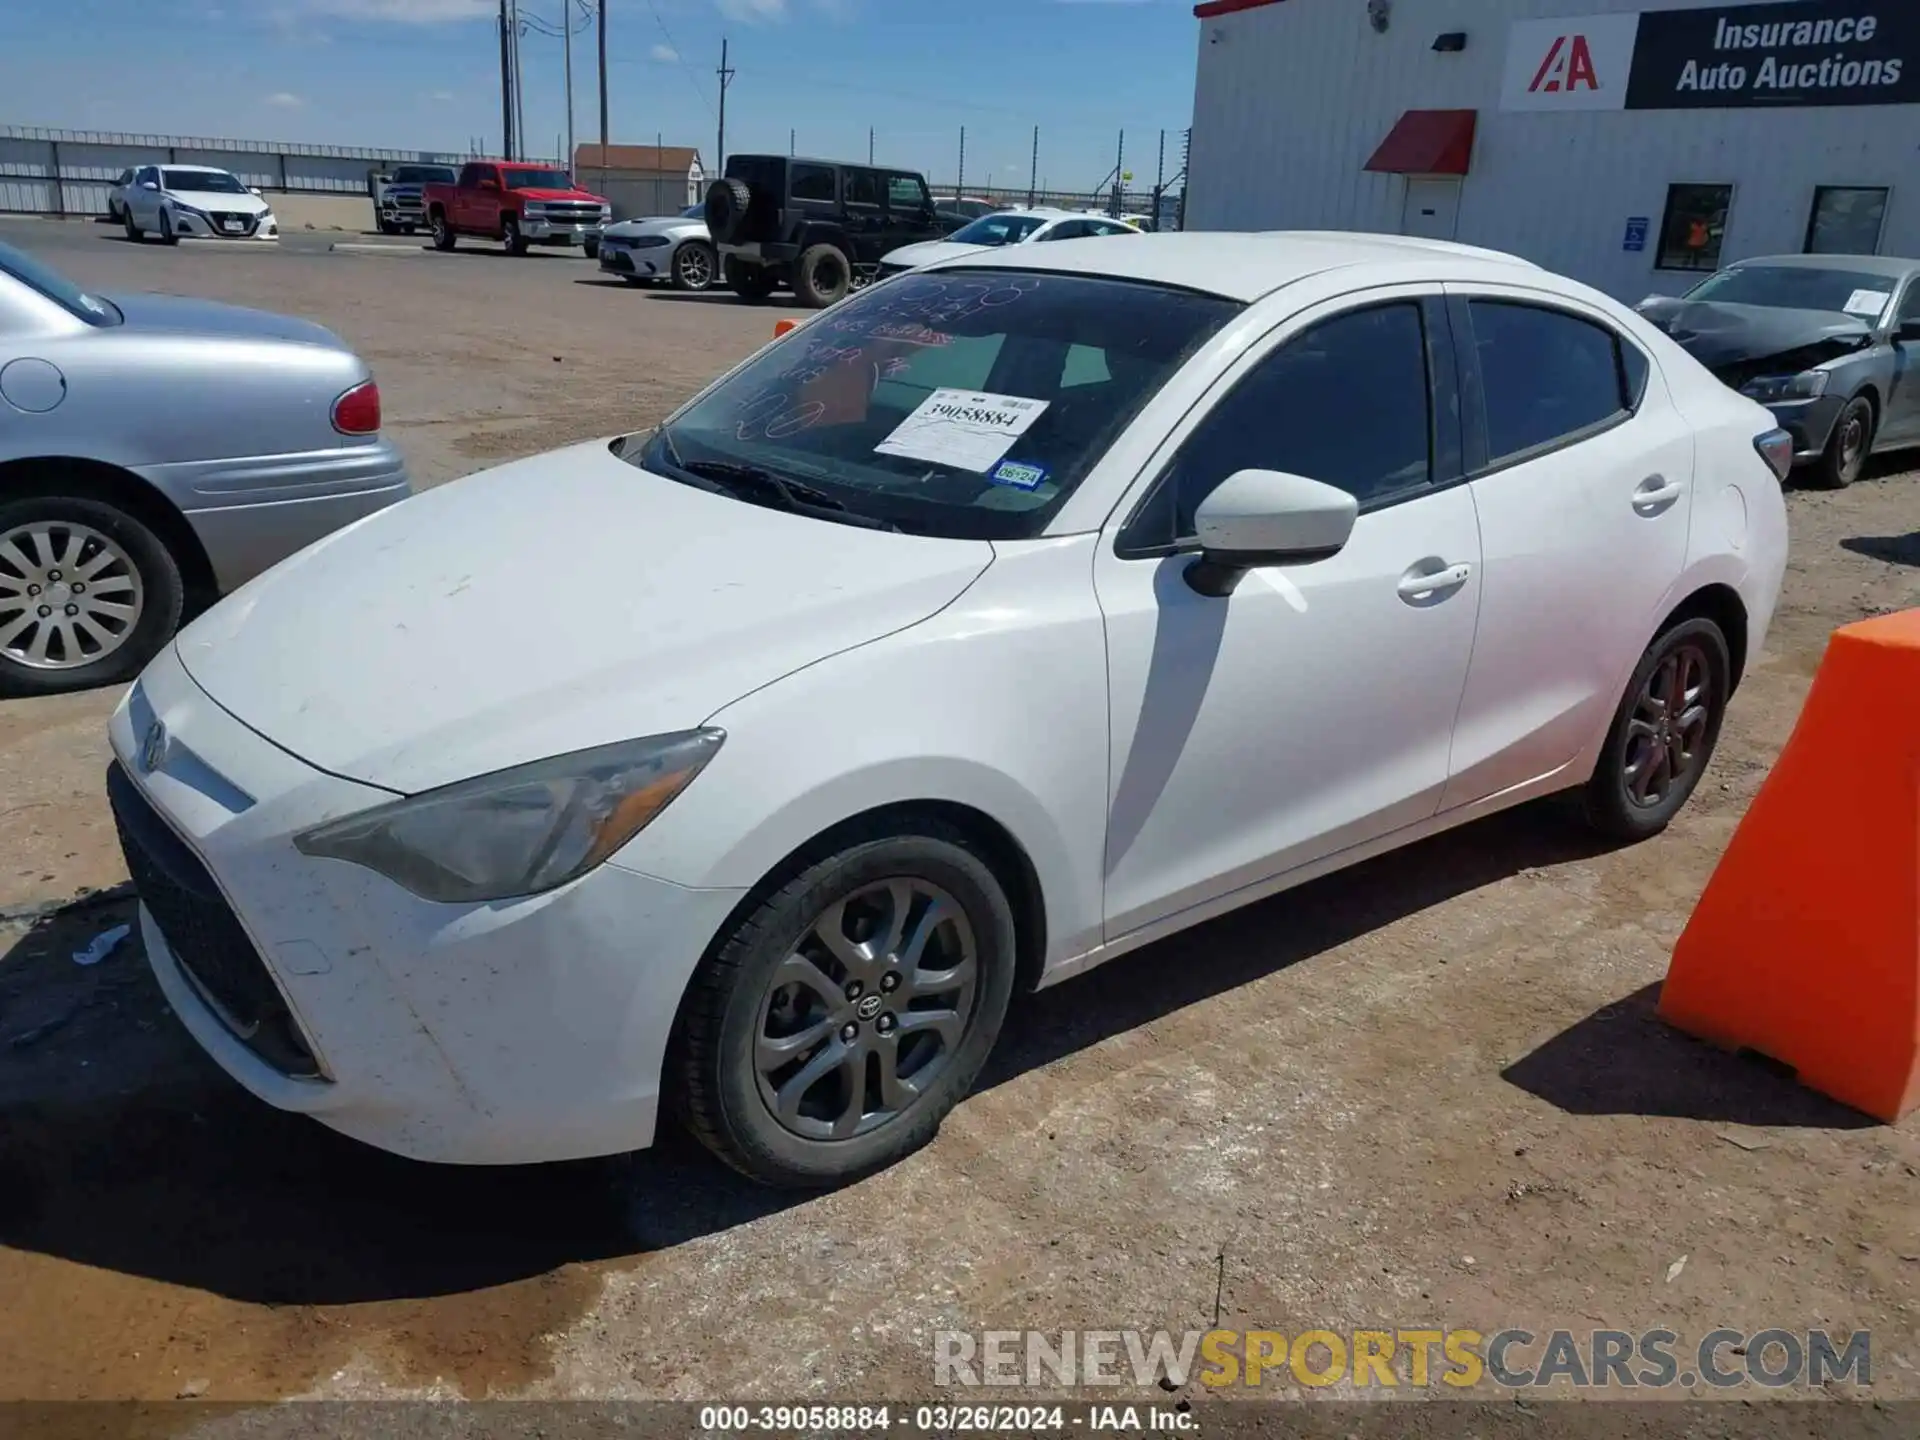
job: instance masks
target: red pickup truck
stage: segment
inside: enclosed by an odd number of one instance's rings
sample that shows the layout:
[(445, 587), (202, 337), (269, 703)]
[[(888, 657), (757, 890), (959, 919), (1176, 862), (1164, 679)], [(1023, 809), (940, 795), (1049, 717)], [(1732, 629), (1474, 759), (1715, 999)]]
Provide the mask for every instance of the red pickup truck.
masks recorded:
[(502, 242), (511, 254), (523, 255), (531, 245), (582, 245), (588, 258), (596, 258), (602, 231), (612, 218), (610, 202), (579, 187), (565, 170), (535, 163), (480, 161), (465, 163), (455, 181), (426, 183), (422, 197), (435, 248), (452, 251), (462, 236)]

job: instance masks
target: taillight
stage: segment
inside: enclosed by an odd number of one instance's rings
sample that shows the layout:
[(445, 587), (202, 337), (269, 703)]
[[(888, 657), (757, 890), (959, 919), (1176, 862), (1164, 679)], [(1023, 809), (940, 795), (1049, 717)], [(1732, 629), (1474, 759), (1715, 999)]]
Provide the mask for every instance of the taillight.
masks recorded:
[(382, 419), (380, 394), (376, 382), (369, 380), (348, 390), (337, 398), (332, 407), (332, 424), (338, 432), (348, 435), (369, 435), (379, 432)]
[(1791, 470), (1793, 462), (1794, 443), (1790, 434), (1782, 429), (1776, 428), (1756, 436), (1753, 442), (1755, 449), (1772, 470), (1779, 482), (1785, 482)]

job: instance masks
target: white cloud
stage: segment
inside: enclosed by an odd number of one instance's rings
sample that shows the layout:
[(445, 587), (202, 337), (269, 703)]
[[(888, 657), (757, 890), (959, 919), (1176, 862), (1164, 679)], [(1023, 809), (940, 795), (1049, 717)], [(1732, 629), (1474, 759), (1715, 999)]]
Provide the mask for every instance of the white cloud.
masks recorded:
[(741, 23), (752, 24), (785, 20), (787, 13), (787, 0), (714, 0), (723, 16)]
[(669, 45), (662, 43), (656, 43), (651, 48), (649, 53), (651, 58), (656, 62), (669, 64), (678, 62), (680, 58), (679, 53)]
[(301, 0), (301, 9), (312, 15), (351, 19), (427, 25), (487, 18), (497, 14), (497, 0)]
[(304, 107), (305, 103), (303, 98), (290, 92), (281, 91), (267, 95), (265, 103), (276, 108), (291, 109), (298, 109)]
[(456, 97), (453, 92), (445, 90), (433, 91), (430, 98), (435, 102), (446, 103), (454, 101)]

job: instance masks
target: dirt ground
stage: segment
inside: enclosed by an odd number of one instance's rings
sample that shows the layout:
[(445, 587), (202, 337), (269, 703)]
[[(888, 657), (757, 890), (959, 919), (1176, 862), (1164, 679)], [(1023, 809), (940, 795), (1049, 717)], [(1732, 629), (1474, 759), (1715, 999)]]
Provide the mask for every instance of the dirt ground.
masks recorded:
[[(1651, 1014), (1671, 943), (1796, 715), (1829, 630), (1846, 621), (1920, 603), (1917, 478), (1885, 466), (1844, 494), (1792, 493), (1793, 562), (1768, 650), (1751, 665), (1706, 784), (1667, 835), (1631, 850), (1594, 850), (1551, 804), (1506, 815), (1248, 909), (1037, 996), (1015, 1014), (988, 1076), (924, 1153), (850, 1191), (802, 1201), (745, 1188), (682, 1141), (621, 1164), (506, 1171), (435, 1169), (390, 1158), (254, 1102), (206, 1061), (168, 1014), (131, 938), (97, 967), (75, 966), (72, 952), (132, 914), (101, 791), (109, 693), (0, 707), (0, 1398), (462, 1396), (787, 1399), (926, 1395), (934, 1329), (1504, 1327), (1871, 1330), (1874, 1398), (1920, 1398), (1920, 1126), (1875, 1126), (1759, 1066), (1678, 1038)], [(602, 287), (587, 264), (553, 257), (265, 255), (134, 249), (82, 227), (5, 227), (91, 286), (177, 290), (302, 313), (334, 326), (377, 367), (393, 431), (424, 484), (560, 443), (638, 426), (770, 331), (771, 312)]]

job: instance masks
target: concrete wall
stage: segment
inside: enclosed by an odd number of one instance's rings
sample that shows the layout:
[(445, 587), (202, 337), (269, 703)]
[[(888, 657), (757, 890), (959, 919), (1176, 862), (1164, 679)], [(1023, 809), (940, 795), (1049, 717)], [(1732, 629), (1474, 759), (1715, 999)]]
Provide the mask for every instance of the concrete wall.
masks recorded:
[[(1331, 228), (1399, 232), (1408, 179), (1361, 168), (1406, 109), (1475, 109), (1479, 125), (1469, 172), (1462, 185), (1455, 239), (1512, 251), (1628, 300), (1687, 289), (1699, 275), (1653, 268), (1669, 183), (1731, 184), (1734, 190), (1721, 259), (1801, 251), (1817, 185), (1888, 186), (1891, 193), (1879, 251), (1892, 255), (1920, 255), (1920, 186), (1914, 183), (1920, 105), (1669, 111), (1504, 112), (1498, 109), (1511, 20), (1695, 7), (1697, 0), (1405, 0), (1394, 6), (1388, 32), (1375, 33), (1360, 0), (1286, 0), (1196, 22), (1198, 65), (1186, 222), (1189, 229)], [(1622, 249), (1627, 218), (1650, 217), (1654, 232), (1643, 252)], [(1435, 36), (1465, 30), (1464, 52), (1435, 53)]]

